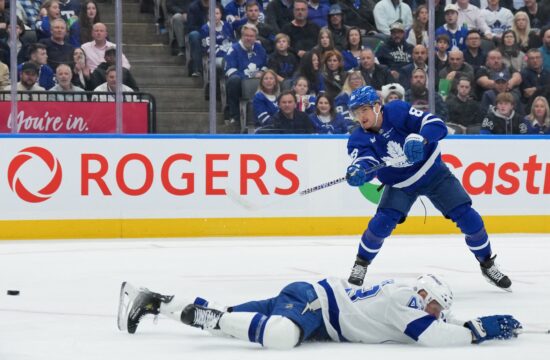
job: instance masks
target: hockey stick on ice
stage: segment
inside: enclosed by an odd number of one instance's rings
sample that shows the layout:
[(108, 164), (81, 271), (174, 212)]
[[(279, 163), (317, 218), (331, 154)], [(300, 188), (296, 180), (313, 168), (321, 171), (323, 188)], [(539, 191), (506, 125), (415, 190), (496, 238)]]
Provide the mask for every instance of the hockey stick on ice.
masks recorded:
[[(253, 204), (242, 197), (231, 189), (227, 189), (227, 193), (229, 197), (241, 205), (245, 208), (249, 210), (257, 210), (265, 208), (270, 206), (280, 201), (287, 199), (288, 197), (277, 200), (273, 202), (261, 204)], [(333, 186), (346, 181), (346, 177), (341, 177), (303, 190), (294, 195), (303, 196)], [(366, 174), (371, 174), (369, 173), (375, 172), (383, 168), (392, 166), (399, 163), (406, 161), (406, 157), (398, 157), (379, 164), (370, 168), (365, 171)]]

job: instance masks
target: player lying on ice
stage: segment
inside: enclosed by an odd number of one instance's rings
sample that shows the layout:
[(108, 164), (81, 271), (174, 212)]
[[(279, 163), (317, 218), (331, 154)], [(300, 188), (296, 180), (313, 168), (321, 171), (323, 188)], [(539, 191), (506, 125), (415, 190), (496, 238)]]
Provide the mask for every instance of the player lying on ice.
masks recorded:
[[(364, 86), (352, 91), (348, 106), (359, 126), (350, 136), (347, 147), (353, 163), (347, 169), (347, 182), (352, 186), (361, 186), (376, 176), (385, 187), (375, 215), (370, 221), (361, 239), (358, 249), (357, 257), (348, 281), (355, 285), (362, 285), (368, 267), (381, 249), (385, 239), (389, 236), (398, 224), (404, 222), (413, 204), (420, 195), (426, 196), (445, 217), (453, 221), (465, 236), (466, 244), (480, 264), (482, 274), (490, 283), (504, 290), (511, 291), (511, 281), (495, 264), (490, 242), (481, 217), (471, 206), (472, 201), (459, 181), (442, 161), (439, 141), (447, 135), (446, 124), (436, 115), (416, 109), (406, 102), (396, 100), (382, 106), (375, 89), (369, 86)], [(382, 163), (398, 159), (406, 159), (374, 172), (366, 173), (369, 169)]]
[(179, 322), (221, 335), (228, 335), (243, 340), (258, 343), (267, 348), (280, 349), (290, 349), (305, 341), (323, 341), (375, 343), (393, 342), (398, 343), (416, 343), (428, 346), (451, 346), (481, 343), (486, 340), (499, 339), (504, 340), (516, 337), (522, 325), (510, 315), (497, 315), (481, 317), (467, 321), (460, 321), (448, 316), (453, 300), (453, 293), (447, 284), (440, 276), (429, 274), (419, 277), (413, 286), (395, 283), (392, 279), (379, 284), (351, 288), (344, 279), (325, 279), (316, 283), (296, 282), (287, 285), (276, 297), (259, 301), (253, 301), (230, 307), (222, 307), (200, 298), (188, 301), (179, 297), (158, 294), (144, 288), (136, 289), (125, 281), (121, 288), (118, 318), (118, 326), (121, 331), (135, 332), (142, 317), (148, 314), (157, 315), (162, 314)]

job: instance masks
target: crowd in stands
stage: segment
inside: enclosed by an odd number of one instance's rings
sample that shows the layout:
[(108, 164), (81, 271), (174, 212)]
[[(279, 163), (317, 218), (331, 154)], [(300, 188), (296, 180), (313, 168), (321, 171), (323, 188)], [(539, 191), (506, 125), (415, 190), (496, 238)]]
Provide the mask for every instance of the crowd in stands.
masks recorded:
[[(99, 9), (96, 0), (23, 0), (17, 2), (16, 46), (17, 50), (17, 75), (19, 82), (15, 85), (18, 91), (80, 92), (85, 91), (116, 92), (116, 48), (114, 43), (108, 41), (107, 25), (101, 23)], [(11, 52), (9, 41), (11, 31), (9, 1), (0, 0), (0, 89), (6, 91), (10, 90)], [(18, 94), (18, 100), (40, 100), (81, 101), (86, 96), (78, 94), (61, 94), (45, 96), (44, 94)], [(122, 53), (122, 72), (123, 92), (139, 91), (138, 85), (130, 72), (130, 63)], [(112, 95), (93, 95), (90, 100), (107, 101), (115, 101)], [(3, 96), (2, 100), (9, 100), (10, 96)]]
[[(426, 0), (222, 0), (217, 2), (215, 13), (216, 62), (225, 85), (227, 107), (224, 112), (230, 129), (239, 132), (243, 115), (240, 103), (244, 82), (254, 78), (258, 85), (250, 114), (259, 132), (304, 133), (346, 133), (356, 127), (346, 105), (351, 91), (363, 85), (375, 87), (384, 102), (403, 99), (422, 111), (429, 108), (429, 84), (435, 87), (435, 111), (456, 133), (482, 133), (501, 134), (550, 133), (550, 0), (434, 0), (435, 39), (428, 38), (429, 13)], [(22, 0), (17, 2), (17, 57), (19, 82), (16, 86), (20, 90), (91, 91), (113, 91), (116, 48), (108, 39), (107, 27), (102, 23), (96, 0)], [(186, 60), (190, 76), (199, 77), (204, 73), (203, 62), (210, 49), (209, 0), (154, 0), (155, 17), (162, 32), (168, 31), (174, 56), (186, 56), (186, 47), (190, 56)], [(9, 9), (5, 0), (0, 0), (0, 87), (10, 89)], [(122, 54), (124, 91), (139, 91), (127, 58)], [(429, 77), (428, 48), (435, 48), (435, 79)], [(70, 85), (66, 80), (70, 69)]]
[[(429, 14), (427, 0), (221, 0), (216, 8), (216, 55), (226, 87), (227, 108), (225, 114), (228, 124), (238, 131), (241, 125), (242, 109), (239, 105), (243, 81), (258, 78), (258, 89), (251, 102), (255, 126), (259, 132), (346, 133), (355, 127), (347, 106), (347, 98), (353, 89), (366, 84), (374, 87), (384, 101), (403, 99), (422, 111), (429, 108), (429, 84), (435, 85), (435, 111), (456, 133), (550, 133), (550, 112), (547, 105), (550, 92), (550, 2), (530, 0), (435, 0), (435, 39), (428, 39)], [(191, 56), (188, 60), (191, 76), (201, 76), (209, 42), (208, 0), (166, 0), (175, 55), (185, 56), (184, 48), (188, 45)], [(428, 46), (435, 47), (435, 79), (429, 79)]]

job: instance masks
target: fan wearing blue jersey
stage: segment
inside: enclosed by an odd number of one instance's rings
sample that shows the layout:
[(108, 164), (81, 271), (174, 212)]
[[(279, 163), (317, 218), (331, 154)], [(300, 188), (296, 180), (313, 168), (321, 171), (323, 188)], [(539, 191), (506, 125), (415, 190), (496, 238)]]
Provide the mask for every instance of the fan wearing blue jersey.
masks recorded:
[[(426, 196), (445, 217), (453, 221), (465, 236), (466, 244), (480, 264), (482, 274), (490, 283), (505, 290), (511, 291), (511, 282), (508, 276), (502, 273), (495, 263), (487, 233), (481, 216), (471, 207), (472, 201), (459, 181), (442, 161), (439, 141), (447, 135), (447, 128), (442, 120), (436, 115), (415, 109), (409, 104), (400, 100), (396, 100), (382, 106), (377, 91), (368, 85), (354, 90), (351, 95), (348, 108), (360, 125), (350, 136), (348, 143), (348, 153), (352, 159), (352, 164), (348, 167), (346, 177), (349, 185), (358, 187), (372, 180), (376, 175), (384, 187), (383, 194), (375, 214), (361, 238), (356, 261), (352, 269), (349, 282), (356, 285), (362, 285), (368, 267), (381, 249), (385, 239), (389, 236), (398, 224), (404, 222), (413, 204), (420, 195)], [(386, 161), (394, 161), (394, 165), (380, 169), (376, 173), (367, 171), (372, 167)]]
[(294, 282), (284, 287), (277, 296), (265, 300), (251, 301), (238, 305), (227, 307), (199, 298), (186, 298), (179, 295), (163, 295), (144, 288), (136, 288), (125, 281), (121, 287), (117, 323), (119, 330), (135, 334), (141, 319), (146, 315), (162, 315), (187, 325), (205, 330), (215, 335), (229, 336), (261, 345), (266, 348), (284, 350), (293, 348), (305, 341), (326, 341), (374, 344), (389, 343), (417, 344), (425, 346), (462, 346), (494, 339), (503, 340), (511, 339), (521, 333), (522, 327), (519, 321), (508, 315), (484, 316), (467, 321), (463, 321), (451, 316), (450, 309), (453, 302), (453, 291), (440, 275), (426, 274), (417, 278), (413, 284), (398, 283), (391, 279), (361, 287), (350, 288), (345, 279), (324, 279), (318, 282)]

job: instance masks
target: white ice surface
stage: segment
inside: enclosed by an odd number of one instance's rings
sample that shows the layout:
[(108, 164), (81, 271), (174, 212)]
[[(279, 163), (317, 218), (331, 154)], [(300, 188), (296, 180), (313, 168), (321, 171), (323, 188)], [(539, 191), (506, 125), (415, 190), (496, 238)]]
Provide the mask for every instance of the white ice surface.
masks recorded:
[[(348, 276), (356, 251), (358, 237), (288, 238), (245, 238), (64, 241), (0, 241), (0, 360), (33, 359), (58, 360), (142, 360), (167, 359), (222, 360), (238, 359), (331, 360), (360, 356), (365, 359), (486, 359), (519, 359), (523, 360), (550, 359), (550, 334), (525, 334), (511, 341), (494, 341), (458, 348), (425, 348), (413, 345), (306, 343), (293, 350), (285, 352), (262, 349), (259, 345), (228, 338), (218, 338), (163, 317), (155, 325), (150, 317), (144, 318), (135, 335), (119, 332), (116, 326), (116, 314), (120, 283), (125, 280), (163, 293), (205, 297), (228, 305), (275, 296), (283, 285), (296, 280), (318, 280), (327, 276)], [(504, 292), (488, 284), (480, 275), (479, 267), (460, 236), (394, 236), (389, 239), (366, 275), (375, 281), (390, 278), (412, 279), (422, 272), (435, 272), (445, 275), (455, 292), (454, 314), (462, 318), (501, 313), (512, 314), (532, 330), (550, 329), (550, 238), (546, 235), (500, 235), (491, 237), (493, 249), (502, 268), (514, 281), (512, 293)], [(20, 296), (6, 296), (7, 289), (20, 289)]]

